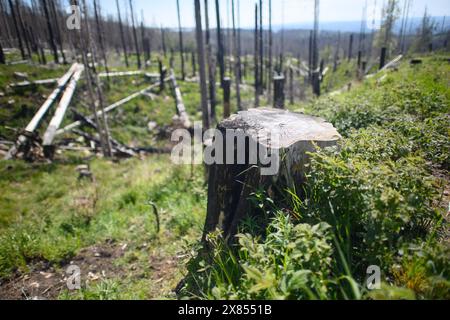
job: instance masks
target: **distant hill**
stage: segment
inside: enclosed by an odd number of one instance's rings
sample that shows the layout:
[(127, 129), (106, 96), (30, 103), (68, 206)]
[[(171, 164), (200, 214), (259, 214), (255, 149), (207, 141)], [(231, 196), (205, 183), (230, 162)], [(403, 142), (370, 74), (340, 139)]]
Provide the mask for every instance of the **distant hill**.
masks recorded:
[[(320, 22), (320, 30), (327, 31), (357, 32), (359, 32), (361, 28), (361, 21), (338, 21), (334, 22)], [(313, 29), (313, 22), (306, 22), (304, 23), (287, 24), (283, 27), (287, 30), (292, 29)], [(415, 33), (417, 29), (420, 25), (423, 17), (417, 17), (409, 20), (408, 32)], [(438, 27), (437, 30), (438, 32), (442, 30), (442, 25), (444, 17), (433, 17), (434, 21), (436, 21)], [(395, 27), (395, 32), (399, 32), (401, 28), (401, 20), (398, 20)], [(447, 17), (444, 28), (446, 29), (450, 29), (450, 18)], [(277, 25), (273, 27), (275, 31), (279, 31), (283, 28), (281, 25)]]

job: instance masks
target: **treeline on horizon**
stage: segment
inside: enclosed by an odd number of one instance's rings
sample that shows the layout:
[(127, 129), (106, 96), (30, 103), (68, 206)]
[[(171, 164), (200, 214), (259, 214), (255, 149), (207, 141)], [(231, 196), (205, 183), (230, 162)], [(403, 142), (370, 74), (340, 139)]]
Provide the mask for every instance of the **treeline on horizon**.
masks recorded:
[[(179, 20), (179, 29), (172, 28), (148, 26), (144, 12), (137, 12), (133, 6), (133, 0), (119, 0), (111, 1), (116, 7), (117, 15), (105, 14), (99, 0), (72, 0), (68, 1), (56, 0), (0, 0), (0, 26), (1, 30), (0, 43), (2, 48), (19, 48), (24, 60), (36, 54), (40, 63), (47, 63), (44, 52), (50, 49), (56, 62), (65, 62), (67, 53), (75, 52), (75, 35), (66, 28), (66, 21), (70, 14), (66, 11), (69, 4), (78, 5), (82, 8), (82, 13), (87, 15), (91, 25), (90, 36), (94, 39), (102, 39), (107, 52), (115, 50), (117, 54), (135, 54), (137, 50), (149, 57), (154, 52), (162, 53), (166, 56), (172, 51), (194, 53), (196, 49), (195, 29), (183, 27), (182, 16)], [(388, 55), (397, 52), (403, 53), (410, 50), (423, 52), (434, 49), (448, 48), (450, 34), (445, 17), (440, 23), (427, 14), (426, 8), (419, 27), (414, 30), (412, 20), (410, 16), (411, 0), (391, 0), (386, 3), (384, 8), (376, 8), (382, 11), (381, 27), (375, 31), (368, 28), (376, 22), (367, 20), (367, 8), (363, 9), (360, 32), (320, 31), (317, 46), (323, 60), (328, 61), (337, 54), (343, 57), (356, 56), (360, 51), (369, 58), (378, 55), (382, 47), (388, 47)], [(264, 49), (267, 53), (269, 49), (269, 34), (272, 39), (274, 56), (291, 56), (305, 60), (309, 60), (312, 30), (288, 29), (275, 30), (274, 26), (262, 24)], [(238, 27), (241, 55), (253, 55), (255, 30), (245, 29)], [(228, 28), (224, 22), (229, 14), (221, 8), (216, 12), (222, 21), (221, 30), (224, 41), (224, 49), (227, 56), (232, 56), (232, 29)], [(211, 23), (209, 28), (212, 48), (218, 51), (217, 26)], [(265, 19), (273, 13), (263, 9)], [(179, 34), (183, 34), (184, 42), (180, 45)], [(211, 0), (210, 5), (217, 5), (217, 1)]]

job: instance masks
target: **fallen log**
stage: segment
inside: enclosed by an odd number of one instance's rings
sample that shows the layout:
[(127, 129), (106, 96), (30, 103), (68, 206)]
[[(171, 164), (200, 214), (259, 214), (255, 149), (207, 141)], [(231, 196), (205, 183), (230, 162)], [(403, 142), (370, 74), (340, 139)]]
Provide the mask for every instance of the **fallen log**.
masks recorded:
[(176, 106), (177, 112), (179, 119), (180, 122), (184, 128), (190, 128), (191, 126), (191, 122), (190, 122), (188, 113), (186, 111), (182, 96), (181, 91), (177, 83), (177, 81), (173, 69), (171, 69), (170, 72), (170, 79), (172, 88), (176, 102)]
[(266, 191), (273, 199), (282, 198), (287, 189), (294, 190), (301, 190), (304, 182), (310, 160), (309, 152), (314, 152), (319, 148), (336, 146), (341, 137), (332, 125), (319, 118), (277, 109), (265, 108), (257, 108), (234, 115), (220, 123), (212, 144), (205, 149), (205, 154), (214, 151), (216, 161), (209, 168), (209, 182), (207, 216), (204, 229), (203, 240), (206, 240), (207, 235), (217, 229), (223, 232), (225, 238), (232, 242), (238, 230), (239, 224), (246, 215), (253, 215), (259, 213), (251, 205), (249, 198), (252, 193), (262, 190)]
[(15, 144), (8, 153), (5, 158), (7, 160), (11, 159), (16, 156), (17, 152), (20, 150), (21, 146), (27, 142), (29, 136), (32, 136), (37, 128), (42, 119), (48, 111), (51, 106), (60, 94), (71, 78), (77, 67), (77, 64), (73, 64), (67, 73), (63, 77), (58, 80), (58, 86), (51, 94), (40, 108), (33, 118), (30, 122), (25, 129), (24, 134), (21, 134)]
[[(136, 156), (136, 154), (132, 148), (130, 148), (120, 143), (116, 140), (110, 136), (110, 140), (113, 148), (113, 152), (123, 154), (127, 156), (132, 157)], [(97, 131), (98, 131), (98, 127), (94, 121), (93, 120), (86, 117), (80, 113), (75, 110), (72, 110), (76, 117), (78, 118), (86, 125)], [(98, 142), (91, 139), (88, 139), (95, 142)]]
[(53, 142), (56, 135), (56, 132), (60, 126), (63, 120), (72, 98), (81, 75), (84, 70), (84, 65), (78, 64), (75, 71), (73, 76), (68, 85), (62, 97), (54, 116), (51, 121), (43, 137), (43, 142), (44, 152), (50, 156), (52, 155), (53, 151)]
[[(115, 140), (111, 138), (112, 150), (113, 152), (116, 156), (121, 157), (125, 157), (130, 158), (136, 156), (136, 153), (130, 148), (121, 144)], [(80, 130), (74, 129), (73, 132), (78, 135), (89, 141), (93, 141), (96, 145), (101, 145), (100, 140), (89, 134)]]
[(134, 76), (143, 74), (143, 71), (127, 71), (125, 72), (112, 72), (106, 73), (108, 72), (99, 73), (99, 77), (101, 78), (110, 77), (117, 77)]
[(33, 86), (44, 85), (49, 85), (53, 84), (58, 83), (59, 79), (55, 79), (47, 79), (31, 81), (24, 81), (16, 83), (12, 83), (8, 85), (13, 89), (22, 88)]
[[(151, 90), (157, 87), (159, 87), (159, 82), (148, 87), (129, 96), (111, 105), (104, 109), (105, 114), (106, 113), (108, 113), (127, 103)], [(77, 121), (61, 129), (56, 132), (56, 136), (69, 132), (83, 124), (82, 123), (81, 121)], [(97, 114), (97, 116), (101, 116), (104, 112), (100, 111)], [(94, 115), (92, 115), (87, 118), (91, 119), (94, 119)]]

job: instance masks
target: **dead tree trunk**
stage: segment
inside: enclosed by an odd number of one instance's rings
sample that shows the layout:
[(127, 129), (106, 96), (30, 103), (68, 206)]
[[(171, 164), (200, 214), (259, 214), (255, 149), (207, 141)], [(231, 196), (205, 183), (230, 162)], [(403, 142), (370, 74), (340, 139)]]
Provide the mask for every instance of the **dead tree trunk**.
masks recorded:
[(84, 69), (83, 65), (78, 65), (77, 68), (62, 97), (54, 116), (51, 121), (43, 137), (43, 141), (44, 151), (47, 157), (52, 158), (54, 151), (54, 146), (53, 142), (56, 135), (56, 132), (59, 128), (63, 120), (72, 98), (78, 82)]
[(224, 119), (230, 117), (231, 113), (231, 103), (230, 105), (231, 97), (231, 79), (227, 77), (223, 79), (223, 88), (224, 112), (223, 110), (224, 115)]
[(353, 48), (354, 36), (352, 33), (350, 36), (349, 43), (348, 60), (349, 62), (352, 59), (353, 55)]
[(22, 31), (23, 37), (25, 44), (25, 46), (27, 50), (27, 54), (31, 61), (32, 59), (32, 55), (31, 50), (30, 39), (23, 19), (22, 12), (22, 4), (20, 0), (16, 0), (17, 13), (21, 31)]
[(94, 11), (96, 23), (97, 34), (100, 47), (100, 48), (104, 62), (105, 71), (107, 75), (107, 78), (108, 84), (110, 80), (109, 75), (108, 63), (107, 59), (107, 55), (103, 37), (103, 32), (102, 28), (100, 24), (99, 11), (97, 0), (94, 0)]
[(192, 73), (192, 77), (195, 77), (197, 73), (196, 63), (196, 59), (195, 54), (193, 51), (191, 54)]
[(135, 19), (133, 5), (133, 0), (129, 0), (130, 11), (132, 21), (133, 37), (134, 38), (136, 54), (137, 62), (138, 69), (141, 69), (142, 66), (141, 61), (139, 46), (138, 41), (137, 32), (135, 23)]
[(260, 24), (259, 41), (259, 50), (260, 60), (259, 69), (260, 67), (259, 76), (260, 77), (259, 84), (260, 94), (262, 95), (263, 94), (264, 82), (264, 49), (263, 18), (263, 0), (259, 0), (260, 4), (259, 11), (260, 9), (260, 15), (259, 20)]
[(385, 47), (381, 48), (380, 63), (379, 68), (380, 70), (383, 69), (386, 63), (386, 59), (387, 49), (388, 48)]
[[(273, 198), (283, 197), (284, 189), (301, 190), (306, 177), (307, 170), (310, 160), (309, 152), (315, 152), (319, 148), (335, 146), (341, 137), (332, 125), (319, 118), (268, 108), (261, 108), (242, 112), (224, 121), (217, 127), (221, 134), (216, 136), (211, 148), (216, 152), (216, 162), (209, 167), (209, 171), (207, 216), (204, 229), (203, 241), (209, 233), (218, 229), (223, 231), (223, 237), (230, 242), (234, 241), (239, 225), (246, 216), (252, 216), (262, 212), (254, 208), (249, 200), (250, 195), (258, 190), (273, 190)], [(233, 135), (226, 134), (227, 130), (233, 130), (237, 136)]]
[(223, 83), (225, 76), (225, 72), (224, 51), (224, 42), (222, 29), (221, 24), (221, 20), (220, 9), (219, 0), (215, 0), (216, 5), (216, 9), (217, 31), (217, 35), (218, 51), (217, 53), (219, 66), (220, 74), (220, 82), (222, 87), (223, 87)]
[(49, 34), (49, 42), (51, 49), (53, 53), (55, 63), (59, 64), (59, 59), (57, 50), (57, 46), (56, 46), (54, 34), (48, 7), (47, 0), (41, 0), (42, 7), (44, 12), (47, 25), (47, 29)]
[(6, 63), (5, 58), (4, 51), (3, 53), (3, 48), (1, 44), (1, 41), (0, 43), (0, 64), (4, 64)]
[[(109, 136), (109, 128), (108, 128), (106, 115), (104, 111), (103, 97), (99, 80), (97, 74), (95, 74), (95, 69), (94, 67), (91, 74), (90, 65), (95, 66), (95, 60), (92, 60), (92, 63), (89, 63), (88, 54), (88, 50), (92, 51), (92, 40), (90, 32), (86, 2), (86, 0), (83, 0), (84, 31), (83, 33), (84, 37), (82, 37), (80, 32), (80, 39), (83, 62), (86, 74), (86, 81), (88, 85), (88, 91), (94, 113), (95, 122), (99, 130), (99, 135), (102, 142), (102, 150), (105, 157), (111, 157), (112, 155), (111, 142)], [(98, 109), (100, 109), (101, 119), (98, 116), (99, 112)], [(81, 43), (81, 39), (85, 39), (83, 43)], [(92, 54), (93, 59), (95, 55)]]
[(174, 98), (175, 96), (177, 114), (179, 118), (179, 120), (182, 126), (187, 129), (191, 127), (191, 123), (189, 119), (189, 117), (184, 104), (180, 88), (179, 89), (173, 68), (171, 71), (170, 77), (173, 93), (174, 91)]
[(269, 0), (269, 51), (268, 72), (268, 80), (269, 78), (268, 85), (268, 99), (269, 103), (271, 102), (272, 98), (272, 81), (269, 80), (272, 79), (273, 75), (273, 43), (272, 22), (272, 0)]
[(51, 5), (51, 9), (54, 21), (55, 21), (56, 27), (56, 39), (58, 43), (60, 52), (63, 60), (63, 64), (67, 64), (67, 61), (66, 56), (64, 52), (64, 48), (63, 39), (61, 32), (61, 28), (60, 21), (58, 13), (56, 9), (56, 2), (58, 1), (50, 1)]
[(255, 108), (259, 107), (259, 92), (260, 94), (259, 85), (259, 57), (258, 59), (259, 45), (258, 24), (258, 5), (259, 4), (255, 3), (255, 22), (254, 43), (254, 75), (255, 81), (254, 85), (255, 89)]
[(16, 10), (15, 5), (13, 2), (13, 0), (9, 0), (9, 4), (13, 21), (14, 26), (16, 33), (18, 41), (18, 43), (22, 58), (24, 61), (26, 58), (26, 56), (23, 44), (22, 36), (19, 27), (18, 19)]
[(294, 103), (294, 70), (292, 66), (290, 66), (289, 69), (289, 100), (291, 105), (295, 104)]
[(318, 31), (319, 33), (319, 0), (315, 0), (314, 13), (314, 21), (313, 44), (313, 55), (312, 60), (313, 76), (312, 81), (313, 79), (313, 92), (316, 96), (320, 96), (320, 76), (318, 68), (319, 60)]
[(161, 41), (162, 47), (164, 58), (168, 57), (167, 56), (167, 48), (166, 43), (165, 30), (162, 25), (161, 28)]
[(210, 113), (208, 107), (208, 101), (207, 86), (206, 73), (205, 54), (203, 38), (202, 21), (201, 17), (201, 13), (200, 0), (194, 0), (195, 8), (196, 33), (197, 51), (200, 76), (201, 104), (203, 124), (203, 130), (206, 130), (210, 128)]
[(127, 46), (126, 46), (124, 30), (122, 21), (120, 8), (119, 1), (120, 0), (116, 0), (117, 9), (118, 13), (119, 25), (121, 39), (123, 50), (125, 61), (126, 67), (129, 68), (129, 64), (127, 50)]
[(204, 0), (205, 23), (206, 41), (206, 49), (208, 69), (209, 87), (209, 97), (211, 116), (212, 119), (216, 119), (216, 85), (215, 74), (216, 76), (215, 69), (215, 63), (213, 59), (211, 39), (210, 35), (209, 20), (209, 11), (208, 0)]
[(235, 2), (236, 1), (232, 0), (232, 15), (233, 35), (234, 47), (235, 55), (234, 53), (235, 59), (235, 82), (236, 90), (237, 108), (240, 112), (242, 109), (241, 101), (240, 88), (240, 77), (241, 79), (240, 70), (240, 64), (241, 62), (238, 50), (237, 36), (236, 32), (235, 17)]
[(177, 0), (177, 12), (178, 16), (179, 36), (179, 46), (181, 62), (181, 67), (182, 81), (185, 81), (186, 75), (185, 68), (184, 51), (183, 34), (181, 20), (181, 16), (180, 9), (179, 0)]
[(281, 74), (274, 77), (273, 82), (274, 80), (274, 107), (278, 109), (284, 109), (285, 107), (285, 98), (284, 87), (285, 79), (284, 75)]

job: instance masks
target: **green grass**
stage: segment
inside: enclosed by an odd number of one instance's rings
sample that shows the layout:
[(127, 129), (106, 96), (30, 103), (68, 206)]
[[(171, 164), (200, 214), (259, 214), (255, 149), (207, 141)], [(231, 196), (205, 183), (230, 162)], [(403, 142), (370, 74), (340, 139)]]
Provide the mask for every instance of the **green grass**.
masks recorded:
[[(292, 106), (298, 110), (323, 117), (334, 124), (344, 137), (338, 148), (320, 151), (313, 155), (305, 184), (294, 190), (287, 190), (283, 197), (269, 199), (264, 191), (253, 196), (257, 215), (265, 219), (250, 218), (242, 224), (237, 245), (226, 245), (219, 234), (210, 234), (209, 239), (210, 252), (192, 256), (190, 263), (188, 280), (180, 296), (189, 298), (214, 299), (449, 299), (450, 269), (447, 211), (447, 203), (443, 203), (443, 186), (448, 178), (450, 147), (448, 125), (450, 106), (450, 64), (442, 64), (442, 56), (424, 57), (424, 64), (418, 67), (411, 67), (408, 62), (403, 62), (398, 71), (388, 72), (384, 80), (380, 81), (383, 74), (358, 85), (351, 91), (334, 97), (323, 97), (310, 104)], [(371, 264), (381, 267), (383, 284), (381, 290), (369, 291), (366, 286), (366, 270)]]

